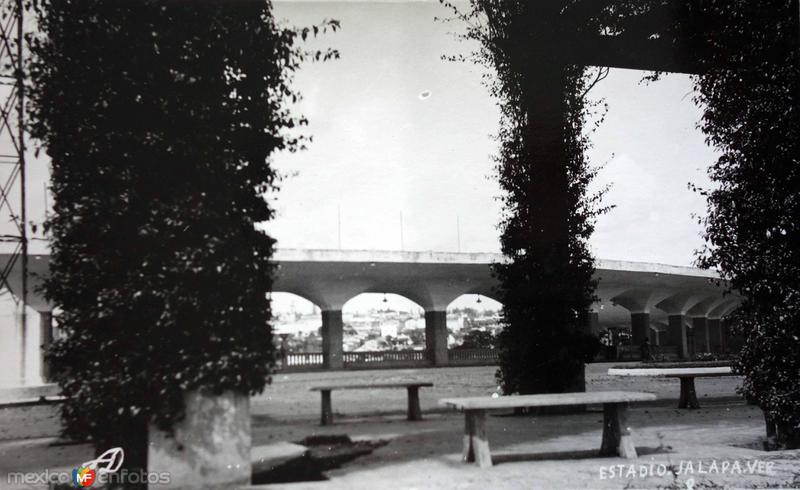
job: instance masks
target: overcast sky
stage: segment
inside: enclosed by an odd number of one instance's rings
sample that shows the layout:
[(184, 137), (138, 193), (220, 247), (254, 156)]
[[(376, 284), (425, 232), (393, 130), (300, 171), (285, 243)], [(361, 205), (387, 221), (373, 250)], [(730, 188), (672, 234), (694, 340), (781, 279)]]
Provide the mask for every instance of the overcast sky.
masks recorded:
[[(338, 61), (306, 65), (296, 77), (296, 85), (306, 98), (300, 108), (311, 121), (309, 132), (315, 138), (308, 151), (291, 155), (278, 155), (274, 161), (289, 175), (276, 197), (277, 218), (268, 228), (282, 247), (335, 248), (339, 246), (338, 218), (340, 214), (342, 249), (401, 249), (401, 213), (402, 217), (402, 245), (405, 250), (457, 251), (459, 244), (462, 251), (498, 252), (499, 188), (493, 175), (494, 142), (490, 137), (497, 129), (498, 110), (480, 80), (481, 68), (469, 64), (441, 61), (440, 55), (468, 51), (472, 47), (447, 35), (455, 26), (434, 21), (434, 16), (446, 14), (436, 2), (376, 3), (276, 3), (276, 15), (296, 25), (307, 25), (330, 17), (341, 20), (342, 29), (312, 46), (328, 45), (337, 48), (343, 56)], [(694, 250), (701, 245), (700, 228), (690, 215), (704, 212), (703, 198), (687, 189), (688, 181), (706, 185), (705, 169), (714, 157), (696, 127), (700, 112), (692, 101), (690, 79), (676, 74), (649, 85), (640, 83), (643, 73), (616, 69), (594, 91), (594, 98), (605, 98), (610, 107), (605, 121), (593, 138), (595, 146), (589, 156), (594, 165), (604, 165), (596, 185), (613, 184), (605, 202), (617, 207), (601, 218), (591, 244), (598, 258), (690, 265)], [(431, 91), (428, 99), (418, 97), (423, 91)]]
[[(340, 61), (306, 64), (294, 80), (306, 99), (298, 107), (311, 121), (308, 131), (314, 139), (307, 152), (275, 155), (275, 163), (287, 176), (280, 191), (272, 196), (279, 215), (267, 228), (278, 240), (279, 247), (334, 248), (340, 246), (337, 216), (341, 216), (341, 248), (400, 250), (402, 213), (402, 247), (406, 250), (458, 251), (467, 251), (498, 252), (499, 188), (493, 175), (494, 142), (490, 137), (497, 129), (498, 112), (480, 79), (482, 69), (470, 64), (441, 61), (441, 55), (468, 51), (473, 47), (447, 34), (458, 26), (433, 21), (435, 16), (447, 15), (438, 2), (276, 2), (276, 16), (295, 26), (309, 25), (330, 17), (340, 20), (343, 28), (308, 47), (331, 46), (342, 52)], [(617, 207), (601, 218), (591, 244), (597, 257), (688, 265), (701, 242), (700, 228), (690, 215), (704, 212), (703, 198), (687, 189), (687, 182), (706, 184), (705, 169), (714, 157), (695, 126), (701, 113), (692, 101), (690, 79), (676, 74), (649, 85), (640, 83), (643, 73), (616, 69), (594, 91), (594, 98), (605, 98), (611, 108), (595, 136), (590, 158), (594, 165), (605, 164), (596, 185), (613, 184), (605, 202)], [(28, 189), (29, 218), (33, 221), (43, 220), (48, 164), (41, 159), (29, 162)], [(429, 98), (419, 98), (423, 91), (430, 91)]]

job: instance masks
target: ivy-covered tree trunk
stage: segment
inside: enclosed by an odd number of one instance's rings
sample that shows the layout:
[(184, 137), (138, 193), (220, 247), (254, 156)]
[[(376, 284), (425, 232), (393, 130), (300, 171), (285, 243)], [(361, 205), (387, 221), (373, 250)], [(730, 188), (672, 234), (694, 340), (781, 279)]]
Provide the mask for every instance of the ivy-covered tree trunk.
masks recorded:
[(596, 172), (589, 167), (584, 154), (589, 143), (583, 126), (592, 107), (583, 98), (593, 82), (604, 73), (568, 64), (564, 55), (579, 27), (563, 20), (564, 0), (529, 1), (515, 0), (471, 0), (469, 12), (461, 12), (457, 6), (444, 1), (467, 26), (466, 38), (480, 41), (480, 49), (472, 58), (493, 70), (495, 75), (489, 86), (501, 109), (499, 140), (501, 148), (496, 160), (500, 186), (503, 190), (504, 216), (501, 226), (501, 249), (507, 260), (493, 267), (500, 282), (499, 294), (503, 307), (503, 329), (499, 336), (500, 366), (497, 376), (505, 394), (577, 391), (584, 390), (583, 367), (599, 351), (599, 342), (585, 330), (587, 313), (594, 299), (593, 261), (586, 243), (593, 230), (594, 217), (599, 213), (599, 196), (586, 196), (586, 186)]
[(297, 97), (289, 86), (289, 76), (304, 55), (292, 43), (301, 33), (276, 26), (269, 1), (259, 0), (189, 2), (92, 0), (44, 0), (37, 3), (40, 34), (34, 39), (32, 129), (52, 161), (53, 216), (46, 225), (52, 237), (50, 274), (45, 287), (46, 296), (61, 312), (56, 319), (66, 337), (52, 347), (53, 372), (67, 399), (61, 408), (67, 437), (92, 440), (99, 451), (122, 445), (128, 469), (143, 468), (148, 424), (168, 430), (183, 417), (185, 391), (257, 393), (266, 386), (273, 360), (268, 293), (271, 288), (273, 240), (254, 226), (274, 215), (263, 196), (277, 179), (267, 160), (275, 150), (295, 150), (302, 142), (286, 131), (305, 121), (291, 116), (284, 103)]
[(574, 188), (574, 178), (585, 173), (582, 149), (575, 138), (583, 135), (573, 133), (570, 100), (582, 85), (583, 69), (552, 63), (519, 68), (526, 70), (521, 95), (520, 156), (500, 162), (498, 166), (503, 187), (510, 194), (507, 203), (508, 214), (501, 238), (503, 253), (511, 260), (506, 264), (494, 266), (501, 283), (504, 329), (500, 335), (501, 367), (498, 376), (506, 393), (530, 393), (584, 391), (584, 363), (590, 361), (596, 353), (596, 343), (585, 330), (587, 312), (593, 299), (593, 262), (582, 239), (587, 216), (579, 216), (583, 193)]

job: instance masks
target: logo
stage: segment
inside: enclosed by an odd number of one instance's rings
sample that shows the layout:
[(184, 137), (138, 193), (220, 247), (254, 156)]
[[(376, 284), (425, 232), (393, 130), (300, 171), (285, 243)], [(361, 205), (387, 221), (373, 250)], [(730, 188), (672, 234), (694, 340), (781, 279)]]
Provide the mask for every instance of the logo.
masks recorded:
[(120, 468), (124, 460), (124, 452), (122, 448), (113, 448), (103, 453), (102, 455), (95, 459), (84, 463), (72, 471), (72, 482), (76, 488), (89, 487), (94, 484), (99, 475), (111, 474), (117, 472)]
[(77, 487), (89, 487), (95, 482), (96, 478), (96, 471), (84, 466), (82, 466), (76, 469), (73, 469), (72, 475), (73, 479), (73, 484)]

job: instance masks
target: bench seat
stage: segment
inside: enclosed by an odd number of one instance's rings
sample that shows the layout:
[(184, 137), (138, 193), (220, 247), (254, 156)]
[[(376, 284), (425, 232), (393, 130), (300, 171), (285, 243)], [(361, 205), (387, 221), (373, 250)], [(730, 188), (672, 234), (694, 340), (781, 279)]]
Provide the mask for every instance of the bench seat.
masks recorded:
[(465, 427), (463, 443), (462, 460), (466, 462), (475, 462), (481, 467), (492, 467), (492, 461), (487, 434), (485, 429), (486, 413), (490, 411), (518, 408), (597, 404), (603, 404), (604, 418), (602, 441), (600, 455), (617, 455), (627, 458), (636, 458), (637, 454), (629, 429), (627, 418), (627, 407), (631, 403), (657, 400), (653, 393), (618, 391), (607, 392), (587, 392), (491, 397), (449, 398), (440, 400), (438, 404), (464, 411), (465, 417)]
[(422, 420), (422, 415), (419, 398), (419, 388), (424, 387), (432, 387), (434, 383), (421, 381), (409, 381), (403, 382), (366, 383), (354, 384), (322, 385), (309, 388), (310, 391), (319, 391), (321, 394), (321, 425), (329, 425), (333, 423), (333, 416), (331, 392), (335, 390), (359, 390), (392, 389), (402, 388), (407, 390), (408, 397), (407, 416), (408, 420), (415, 421)]
[(650, 377), (679, 378), (681, 387), (678, 408), (696, 409), (700, 407), (697, 397), (694, 378), (699, 377), (712, 377), (733, 376), (737, 375), (730, 366), (722, 366), (718, 367), (710, 367), (700, 368), (696, 367), (688, 368), (610, 368), (607, 373), (612, 376), (635, 377)]

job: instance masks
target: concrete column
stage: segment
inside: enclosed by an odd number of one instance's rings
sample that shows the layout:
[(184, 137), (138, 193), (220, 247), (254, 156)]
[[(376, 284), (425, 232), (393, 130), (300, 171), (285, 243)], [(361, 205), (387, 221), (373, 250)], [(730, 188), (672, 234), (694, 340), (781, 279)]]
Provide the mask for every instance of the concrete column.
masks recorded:
[(639, 346), (643, 345), (645, 339), (649, 337), (650, 323), (650, 317), (649, 313), (631, 313), (632, 345)]
[(448, 349), (447, 342), (448, 334), (446, 320), (446, 311), (425, 311), (425, 318), (426, 353), (429, 361), (436, 366), (443, 366), (448, 364)]
[(689, 352), (687, 334), (685, 326), (685, 319), (684, 315), (677, 314), (679, 315), (668, 315), (668, 327), (666, 344), (678, 347), (678, 355), (684, 359), (689, 357)]
[(40, 373), (43, 383), (47, 383), (51, 381), (51, 371), (49, 362), (46, 360), (45, 355), (53, 341), (53, 334), (52, 311), (43, 311), (39, 312), (40, 340)]
[(650, 341), (650, 345), (653, 346), (658, 346), (662, 344), (660, 344), (661, 338), (660, 331), (657, 330), (652, 328), (649, 328), (648, 335)]
[(343, 369), (343, 323), (341, 310), (324, 310), (321, 312), (322, 320), (322, 333), (323, 365), (324, 369), (335, 370)]
[(707, 324), (707, 329), (709, 341), (709, 350), (714, 353), (719, 353), (723, 352), (723, 348), (722, 331), (720, 319), (708, 319)]
[(721, 351), (726, 353), (731, 352), (731, 344), (730, 340), (731, 336), (729, 326), (722, 317), (719, 321), (720, 325)]
[(585, 331), (590, 334), (597, 335), (600, 333), (599, 316), (599, 312), (593, 311), (591, 310), (586, 312), (584, 327)]
[(17, 334), (17, 338), (19, 342), (19, 355), (18, 359), (19, 363), (19, 384), (25, 386), (28, 382), (27, 370), (28, 358), (28, 318), (23, 313), (21, 304), (16, 304), (14, 312), (14, 321)]
[(692, 319), (693, 323), (694, 337), (695, 353), (709, 352), (709, 343), (707, 323), (707, 317), (695, 317)]

